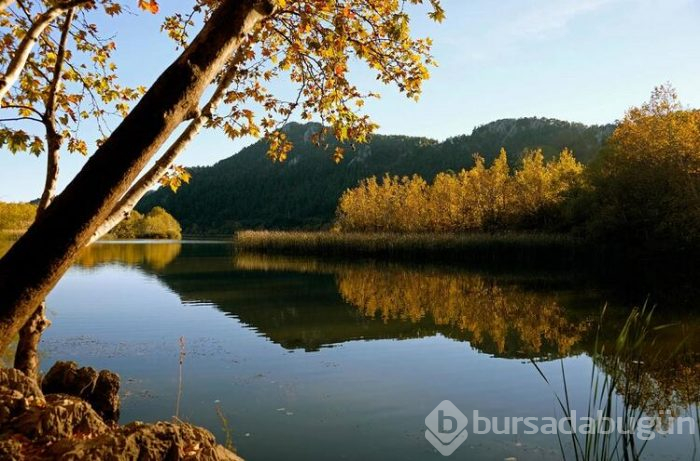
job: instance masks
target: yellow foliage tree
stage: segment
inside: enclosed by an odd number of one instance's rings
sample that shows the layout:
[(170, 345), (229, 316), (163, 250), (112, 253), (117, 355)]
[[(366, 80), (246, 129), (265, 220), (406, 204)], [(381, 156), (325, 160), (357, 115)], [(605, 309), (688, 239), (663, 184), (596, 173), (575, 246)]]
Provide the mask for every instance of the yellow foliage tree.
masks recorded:
[(660, 249), (698, 248), (700, 244), (700, 110), (684, 110), (674, 89), (667, 85), (655, 88), (649, 102), (629, 110), (611, 137), (600, 157), (591, 170), (591, 182), (594, 188), (591, 220), (589, 230), (600, 238)]
[(550, 225), (561, 215), (559, 211), (571, 190), (582, 185), (584, 168), (575, 158), (570, 150), (564, 149), (557, 158), (546, 162), (541, 150), (526, 151), (520, 168), (511, 173), (504, 148), (488, 169), (482, 156), (474, 155), (475, 165), (458, 173), (439, 173), (430, 185), (418, 176), (399, 178), (386, 175), (380, 184), (375, 177), (364, 180), (356, 188), (348, 189), (340, 199), (337, 211), (337, 226), (344, 231), (382, 232), (462, 232), (519, 228), (543, 228)]

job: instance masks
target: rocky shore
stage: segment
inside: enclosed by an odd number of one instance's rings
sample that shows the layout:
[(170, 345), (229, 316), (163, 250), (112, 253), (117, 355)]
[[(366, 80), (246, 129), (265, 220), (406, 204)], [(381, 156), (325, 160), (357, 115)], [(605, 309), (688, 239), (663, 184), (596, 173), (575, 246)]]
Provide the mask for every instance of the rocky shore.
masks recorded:
[(173, 461), (188, 460), (241, 461), (240, 457), (217, 443), (211, 433), (201, 428), (179, 421), (150, 423), (134, 422), (119, 426), (119, 376), (106, 370), (98, 372), (90, 367), (79, 368), (74, 362), (59, 362), (44, 376), (41, 386), (18, 370), (0, 368), (0, 459), (9, 461), (38, 460), (99, 460), (122, 461), (130, 460), (149, 461), (164, 460)]

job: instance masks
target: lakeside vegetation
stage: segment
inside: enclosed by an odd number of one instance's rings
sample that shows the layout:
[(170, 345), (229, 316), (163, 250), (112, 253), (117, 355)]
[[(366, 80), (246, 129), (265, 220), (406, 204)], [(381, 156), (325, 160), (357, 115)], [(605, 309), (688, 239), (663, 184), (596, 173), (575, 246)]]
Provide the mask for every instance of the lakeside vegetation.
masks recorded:
[(430, 185), (419, 175), (404, 178), (385, 176), (380, 182), (374, 177), (364, 180), (355, 188), (347, 190), (339, 201), (336, 224), (339, 230), (353, 232), (433, 233), (531, 229), (554, 230), (562, 220), (560, 207), (572, 190), (581, 186), (583, 167), (567, 148), (556, 157), (547, 162), (541, 149), (526, 152), (518, 169), (511, 171), (506, 151), (502, 148), (500, 154), (487, 169), (483, 156), (475, 155), (475, 165), (472, 169), (438, 174)]
[(18, 238), (29, 226), (33, 221), (36, 214), (36, 205), (29, 203), (9, 202), (0, 202), (0, 240), (12, 240)]
[(109, 239), (157, 239), (180, 240), (182, 236), (182, 230), (180, 225), (176, 219), (164, 209), (160, 207), (155, 207), (146, 214), (142, 214), (135, 210), (131, 212), (129, 216), (118, 224), (105, 238)]
[(662, 86), (655, 89), (649, 102), (628, 111), (596, 158), (587, 166), (577, 161), (568, 148), (549, 160), (540, 149), (526, 151), (517, 165), (512, 169), (505, 149), (489, 164), (477, 153), (473, 168), (441, 173), (430, 182), (417, 175), (401, 177), (386, 175), (381, 179), (369, 177), (344, 193), (338, 204), (333, 232), (310, 233), (244, 232), (237, 234), (236, 241), (242, 249), (272, 252), (343, 255), (420, 256), (462, 258), (551, 258), (596, 257), (590, 251), (608, 259), (613, 255), (656, 258), (674, 254), (699, 254), (700, 243), (700, 111), (683, 108), (671, 86)]
[[(181, 240), (181, 227), (177, 220), (162, 207), (155, 207), (145, 214), (134, 211), (108, 234), (104, 239), (158, 239)], [(0, 240), (15, 240), (23, 234), (34, 220), (38, 206), (31, 203), (12, 203), (0, 202)]]
[(357, 185), (361, 180), (373, 176), (410, 176), (417, 174), (430, 183), (438, 175), (447, 171), (457, 171), (474, 166), (473, 154), (479, 152), (488, 166), (504, 147), (511, 166), (518, 166), (524, 149), (541, 149), (546, 160), (554, 158), (566, 147), (572, 150), (580, 162), (586, 164), (594, 158), (614, 129), (614, 125), (593, 126), (547, 118), (528, 117), (516, 119), (501, 119), (477, 127), (469, 134), (451, 137), (443, 141), (408, 135), (374, 135), (365, 142), (347, 148), (344, 160), (337, 164), (328, 157), (338, 142), (333, 136), (326, 137), (327, 149), (312, 142), (312, 136), (323, 127), (317, 123), (289, 123), (282, 129), (294, 146), (285, 161), (273, 163), (264, 157), (269, 145), (263, 139), (210, 166), (190, 168), (191, 182), (174, 193), (168, 188), (162, 188), (145, 196), (137, 207), (143, 213), (154, 206), (163, 206), (179, 220), (186, 235), (231, 235), (234, 231), (247, 229), (302, 230), (328, 229), (334, 219), (338, 202), (344, 191)]
[(570, 263), (583, 257), (587, 253), (585, 243), (569, 235), (557, 234), (518, 233), (500, 234), (472, 233), (468, 234), (396, 233), (362, 233), (316, 232), (254, 231), (245, 231), (235, 234), (234, 241), (237, 249), (262, 253), (333, 256), (338, 257), (374, 257), (398, 259), (409, 259), (424, 258), (435, 260), (487, 263), (507, 260), (511, 264), (535, 262), (545, 265)]
[(654, 92), (650, 101), (640, 107), (631, 109), (615, 130), (600, 154), (588, 168), (576, 161), (570, 150), (563, 150), (559, 157), (546, 161), (541, 150), (525, 151), (519, 167), (511, 170), (504, 149), (488, 168), (481, 156), (475, 155), (475, 167), (455, 173), (440, 173), (430, 185), (419, 176), (401, 178), (386, 176), (380, 181), (373, 177), (346, 191), (339, 202), (336, 223), (338, 230), (356, 232), (429, 232), (513, 231), (565, 232), (618, 246), (635, 245), (645, 250), (658, 250), (699, 248), (700, 242), (700, 111), (683, 109), (672, 87), (659, 87)]

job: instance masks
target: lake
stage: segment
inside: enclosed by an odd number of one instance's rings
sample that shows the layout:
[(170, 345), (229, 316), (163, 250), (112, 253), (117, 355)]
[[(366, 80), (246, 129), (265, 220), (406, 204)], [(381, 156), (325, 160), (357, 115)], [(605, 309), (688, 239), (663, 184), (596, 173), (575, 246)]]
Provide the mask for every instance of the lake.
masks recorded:
[[(656, 304), (655, 323), (673, 325), (655, 332), (656, 340), (647, 344), (649, 357), (661, 350), (663, 360), (639, 363), (629, 381), (644, 388), (646, 413), (669, 410), (675, 415), (696, 415), (700, 378), (700, 324), (693, 281), (663, 284), (624, 282), (602, 274), (589, 276), (572, 271), (479, 270), (467, 267), (386, 263), (364, 260), (330, 261), (237, 253), (231, 244), (212, 242), (104, 242), (89, 248), (50, 295), (47, 303), (53, 326), (45, 333), (41, 347), (44, 370), (57, 360), (74, 360), (83, 365), (113, 370), (122, 377), (122, 422), (168, 420), (177, 414), (181, 419), (210, 429), (223, 444), (229, 437), (239, 454), (250, 460), (395, 459), (410, 460), (445, 459), (426, 439), (426, 417), (441, 402), (448, 399), (469, 418), (468, 437), (450, 458), (457, 459), (561, 460), (558, 437), (546, 434), (484, 434), (474, 434), (473, 411), (486, 418), (562, 416), (554, 394), (563, 395), (564, 375), (572, 406), (585, 416), (596, 340), (610, 350), (632, 306)], [(692, 459), (698, 435), (657, 435), (645, 448), (645, 459)], [(665, 359), (683, 337), (683, 360)], [(601, 309), (609, 304), (599, 331)], [(530, 360), (534, 358), (549, 384)], [(605, 359), (597, 365), (605, 371)]]

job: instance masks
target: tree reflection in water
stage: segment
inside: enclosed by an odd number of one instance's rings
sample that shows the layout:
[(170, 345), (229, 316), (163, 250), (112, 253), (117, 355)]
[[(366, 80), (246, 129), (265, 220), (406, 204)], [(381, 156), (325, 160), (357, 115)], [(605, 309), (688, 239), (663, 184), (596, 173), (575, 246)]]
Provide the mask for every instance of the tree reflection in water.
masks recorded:
[[(700, 349), (697, 342), (700, 337), (700, 324), (692, 317), (679, 324), (670, 325), (654, 331), (639, 349), (639, 356), (622, 362), (613, 356), (616, 336), (624, 324), (628, 308), (608, 309), (612, 314), (605, 317), (597, 334), (601, 304), (584, 310), (568, 308), (557, 290), (535, 290), (513, 280), (447, 268), (402, 266), (393, 264), (325, 262), (321, 260), (252, 254), (240, 254), (235, 258), (237, 268), (250, 271), (285, 271), (334, 274), (339, 292), (343, 299), (367, 317), (390, 321), (427, 322), (456, 329), (461, 333), (449, 336), (468, 340), (472, 346), (507, 357), (552, 357), (584, 353), (596, 358), (596, 365), (602, 372), (619, 377), (617, 392), (632, 405), (651, 415), (670, 410), (673, 416), (682, 413), (700, 401)], [(657, 312), (655, 322), (663, 324), (671, 313)], [(602, 353), (595, 354), (596, 334)]]
[[(284, 347), (304, 347), (310, 350), (339, 342), (396, 336), (402, 338), (430, 336), (439, 333), (456, 340), (467, 341), (478, 350), (501, 357), (549, 359), (583, 353), (595, 358), (596, 366), (606, 374), (619, 376), (619, 392), (649, 413), (670, 409), (678, 413), (700, 400), (700, 323), (692, 313), (657, 310), (654, 322), (663, 323), (680, 319), (680, 324), (654, 332), (654, 338), (643, 345), (640, 361), (620, 362), (611, 358), (616, 338), (629, 312), (629, 307), (609, 307), (598, 338), (602, 354), (595, 354), (599, 314), (605, 299), (578, 301), (570, 293), (577, 290), (561, 280), (561, 276), (484, 274), (452, 267), (423, 267), (362, 261), (352, 262), (239, 253), (231, 260), (229, 250), (188, 247), (189, 253), (181, 255), (181, 243), (100, 243), (85, 250), (76, 265), (91, 268), (104, 264), (135, 266), (156, 276), (185, 301), (192, 299), (209, 303), (241, 320)], [(289, 296), (292, 292), (269, 290), (283, 282), (282, 274), (309, 274), (309, 283), (335, 283), (340, 305), (325, 297), (323, 308), (289, 309), (288, 303), (267, 302), (256, 306), (254, 299)], [(371, 323), (358, 328), (355, 320), (342, 305), (351, 306), (360, 317)], [(258, 274), (267, 286), (251, 286), (245, 274)], [(416, 332), (398, 328), (399, 324), (415, 325)], [(312, 345), (299, 341), (299, 337), (314, 338)], [(301, 298), (297, 302), (309, 303), (311, 299)]]
[(131, 266), (138, 266), (146, 269), (157, 270), (163, 269), (175, 259), (180, 253), (182, 245), (178, 242), (169, 241), (157, 242), (148, 242), (144, 241), (135, 243), (113, 242), (100, 242), (84, 249), (76, 260), (75, 265), (86, 268), (91, 268), (110, 263), (116, 263)]

